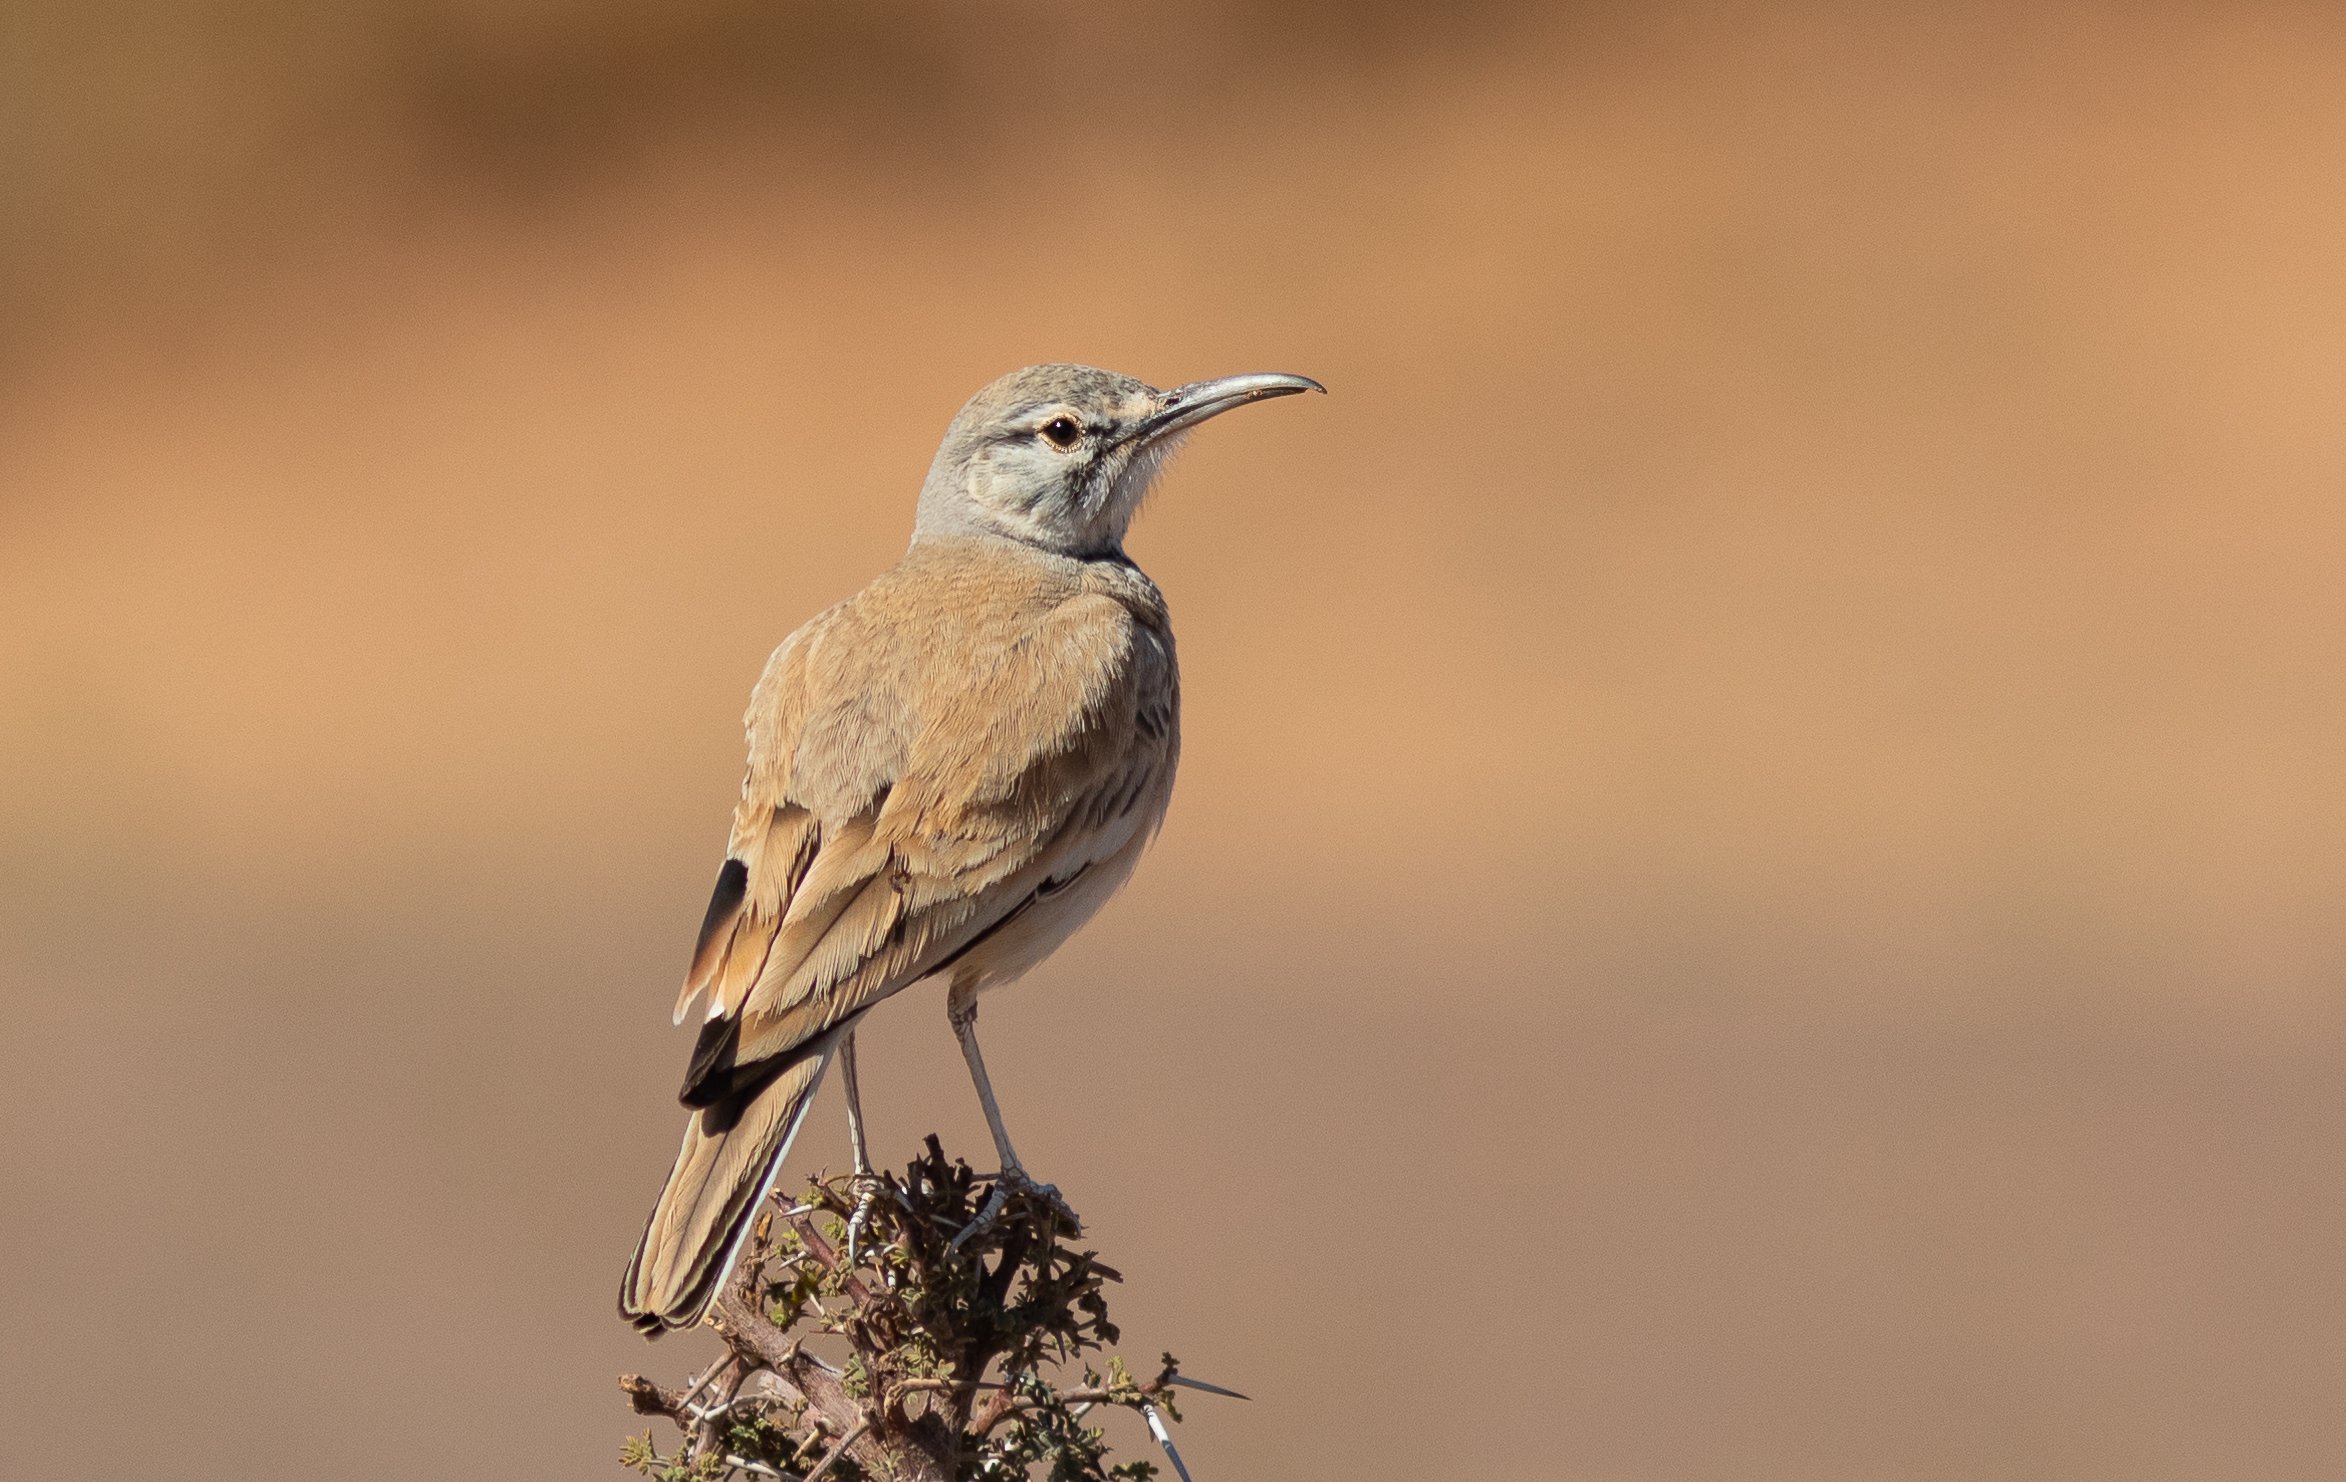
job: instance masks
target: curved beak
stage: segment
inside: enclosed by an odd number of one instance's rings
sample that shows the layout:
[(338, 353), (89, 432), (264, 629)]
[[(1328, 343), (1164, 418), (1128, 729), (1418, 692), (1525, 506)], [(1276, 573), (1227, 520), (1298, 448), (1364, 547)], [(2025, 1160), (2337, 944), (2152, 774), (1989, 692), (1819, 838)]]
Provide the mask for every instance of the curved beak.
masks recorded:
[(1280, 373), (1251, 373), (1195, 382), (1160, 393), (1157, 409), (1133, 428), (1134, 440), (1144, 442), (1182, 431), (1223, 412), (1254, 402), (1309, 391), (1325, 393), (1326, 387), (1305, 376)]

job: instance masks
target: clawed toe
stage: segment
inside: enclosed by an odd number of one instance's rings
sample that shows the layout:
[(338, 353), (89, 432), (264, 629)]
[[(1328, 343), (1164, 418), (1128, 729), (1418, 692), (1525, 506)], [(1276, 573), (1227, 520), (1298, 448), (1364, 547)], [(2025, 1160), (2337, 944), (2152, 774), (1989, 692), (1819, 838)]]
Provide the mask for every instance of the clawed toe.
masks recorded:
[(1074, 1232), (1080, 1229), (1080, 1221), (1071, 1206), (1060, 1193), (1055, 1185), (1035, 1183), (1022, 1177), (1021, 1180), (1029, 1196), (1040, 1200), (1048, 1205), (1067, 1228)]
[(1006, 1199), (1007, 1191), (1004, 1183), (997, 1181), (976, 1215), (950, 1242), (949, 1249), (958, 1250), (975, 1235), (989, 1226), (998, 1215)]
[(872, 1210), (883, 1188), (883, 1182), (874, 1174), (863, 1173), (854, 1178), (859, 1197), (847, 1223), (844, 1243), (846, 1260), (851, 1266), (856, 1262), (861, 1237), (868, 1226)]
[(1013, 1189), (1028, 1197), (1045, 1203), (1069, 1233), (1080, 1233), (1080, 1221), (1072, 1208), (1053, 1185), (1037, 1183), (1019, 1165), (1011, 1164), (996, 1176), (992, 1187), (977, 1214), (951, 1242), (951, 1248), (957, 1249), (994, 1222), (1000, 1215)]

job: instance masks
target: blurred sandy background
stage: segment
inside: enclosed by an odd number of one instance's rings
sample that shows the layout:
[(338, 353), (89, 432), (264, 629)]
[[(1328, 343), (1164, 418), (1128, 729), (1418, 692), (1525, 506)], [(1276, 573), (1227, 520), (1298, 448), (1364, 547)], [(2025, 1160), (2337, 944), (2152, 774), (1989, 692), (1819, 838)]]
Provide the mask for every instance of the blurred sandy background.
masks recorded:
[[(611, 1313), (618, 1273), (673, 1149), (684, 1042), (666, 1012), (723, 843), (747, 688), (778, 637), (894, 558), (937, 433), (968, 391), (1021, 362), (1082, 358), (1166, 382), (1255, 368), (1311, 372), (1335, 394), (1237, 414), (1195, 440), (1132, 544), (1174, 600), (1188, 684), (1186, 768), (1165, 840), (1123, 901), (986, 1019), (1011, 1124), (1123, 1270), (1126, 1342), (1258, 1398), (1194, 1404), (1182, 1439), (1199, 1478), (2285, 1479), (2346, 1468), (2346, 20), (2331, 6), (989, 6), (753, 0), (50, 4), (0, 15), (0, 1405), (11, 1476), (617, 1478), (621, 1370), (697, 1368), (710, 1339), (643, 1345)], [(880, 1149), (900, 1163), (932, 1126), (974, 1157), (986, 1140), (933, 989), (877, 1016), (864, 1063)], [(845, 1161), (834, 1087), (794, 1163)]]

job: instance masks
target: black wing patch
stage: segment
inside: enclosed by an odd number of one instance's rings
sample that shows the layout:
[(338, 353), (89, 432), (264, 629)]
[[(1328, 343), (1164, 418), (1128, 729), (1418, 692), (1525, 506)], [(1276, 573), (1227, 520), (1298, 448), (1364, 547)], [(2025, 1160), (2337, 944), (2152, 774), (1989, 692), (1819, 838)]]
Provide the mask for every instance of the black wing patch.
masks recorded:
[[(752, 1100), (780, 1074), (817, 1052), (825, 1041), (819, 1036), (789, 1051), (745, 1064), (738, 1062), (741, 1026), (738, 1014), (703, 1022), (678, 1098), (683, 1106), (705, 1112), (705, 1132), (721, 1132), (736, 1124)], [(926, 977), (946, 971), (966, 954), (1016, 921), (1036, 903), (1064, 892), (1089, 869), (1088, 863), (1064, 878), (1047, 879), (1005, 914), (930, 969)], [(728, 919), (741, 894), (740, 884), (734, 884), (731, 903), (727, 901), (728, 882), (746, 881), (746, 867), (728, 859), (711, 906), (711, 920)]]
[(722, 866), (703, 922), (697, 936), (689, 976), (690, 980), (697, 981), (710, 969), (714, 954), (722, 947), (724, 935), (731, 926), (746, 895), (748, 868), (743, 860), (728, 857)]

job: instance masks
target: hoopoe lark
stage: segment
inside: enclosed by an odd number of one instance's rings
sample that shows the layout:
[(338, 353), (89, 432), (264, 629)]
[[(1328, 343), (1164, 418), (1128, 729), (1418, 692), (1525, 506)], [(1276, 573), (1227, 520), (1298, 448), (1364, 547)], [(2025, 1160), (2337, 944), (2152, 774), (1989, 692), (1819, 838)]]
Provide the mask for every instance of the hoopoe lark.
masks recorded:
[(1300, 375), (1246, 374), (1160, 391), (1130, 377), (1071, 364), (1014, 371), (976, 394), (951, 422), (919, 496), (913, 541), (901, 560), (859, 593), (800, 626), (771, 656), (746, 712), (749, 763), (727, 850), (675, 1012), (679, 1024), (704, 994), (708, 1005), (679, 1099), (691, 1110), (681, 1149), (623, 1281), (620, 1312), (648, 1334), (698, 1323), (722, 1287), (830, 1060), (842, 1057), (858, 1172), (867, 1172), (852, 1040), (860, 1016), (902, 988), (937, 977), (1008, 1180), (1023, 1180), (973, 1033), (978, 997), (1040, 963), (1124, 883), (1166, 811), (1178, 754), (1178, 676), (1165, 599), (1121, 549), (1128, 526), (1162, 465), (1189, 428), (1247, 402), (1323, 388)]

